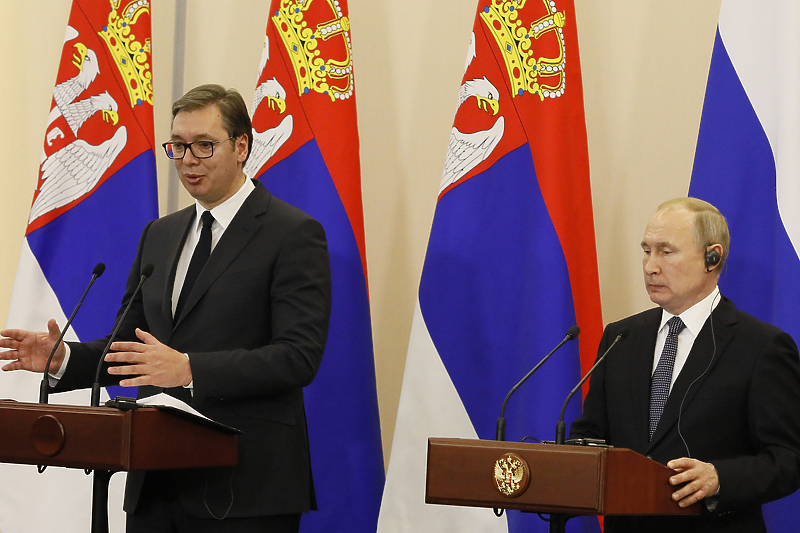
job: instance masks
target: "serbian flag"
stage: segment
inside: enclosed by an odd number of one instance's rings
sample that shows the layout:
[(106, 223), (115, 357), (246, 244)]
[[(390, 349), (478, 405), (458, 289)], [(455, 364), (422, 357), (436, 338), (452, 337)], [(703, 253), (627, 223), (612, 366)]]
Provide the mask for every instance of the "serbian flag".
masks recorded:
[[(45, 135), (40, 167), (12, 295), (7, 327), (44, 331), (49, 318), (55, 318), (62, 328), (89, 281), (96, 263), (103, 262), (107, 268), (84, 302), (67, 335), (68, 340), (91, 340), (105, 336), (112, 328), (124, 292), (126, 280), (144, 224), (158, 215), (154, 146), (150, 11), (148, 2), (140, 2), (123, 10), (110, 0), (74, 0), (71, 9)], [(0, 529), (5, 533), (32, 533), (56, 529), (61, 532), (84, 532), (91, 520), (91, 478), (78, 469), (49, 468), (40, 476), (34, 466), (0, 465)], [(0, 373), (0, 397), (36, 402), (41, 376), (25, 372)], [(86, 390), (50, 396), (51, 403), (89, 404), (90, 392)], [(122, 531), (122, 514), (119, 493), (112, 492), (112, 522)], [(112, 489), (121, 485), (120, 475), (114, 477)]]
[[(800, 94), (800, 5), (794, 0), (735, 1), (723, 0), (709, 73), (689, 194), (707, 201), (718, 207), (728, 221), (732, 238), (731, 253), (720, 281), (721, 291), (741, 309), (790, 333), (796, 341), (800, 340), (800, 283), (800, 261), (797, 254), (800, 240), (800, 106), (797, 99)], [(767, 526), (770, 532), (795, 532), (800, 518), (800, 493), (764, 507)]]
[[(478, 7), (418, 294), (393, 445), (378, 532), (547, 531), (549, 525), (534, 515), (511, 511), (497, 519), (490, 509), (424, 505), (428, 436), (494, 439), (499, 410), (508, 391), (577, 324), (581, 329), (579, 341), (568, 343), (511, 397), (505, 412), (507, 441), (532, 439), (552, 440), (563, 401), (594, 361), (602, 327), (581, 78), (573, 1), (521, 2), (506, 0), (480, 0)], [(600, 530), (596, 518), (570, 520), (568, 526)], [(581, 412), (579, 397), (568, 407), (567, 424)]]
[(332, 271), (333, 295), (331, 320), (323, 362), (313, 383), (304, 390), (309, 430), (313, 474), (319, 510), (302, 518), (301, 532), (349, 531), (354, 533), (375, 531), (384, 480), (384, 475), (367, 284), (359, 151), (349, 16), (346, 0), (306, 2), (272, 0), (253, 106), (254, 144), (244, 171), (251, 177), (258, 177), (276, 197), (283, 199), (319, 220), (326, 231)]

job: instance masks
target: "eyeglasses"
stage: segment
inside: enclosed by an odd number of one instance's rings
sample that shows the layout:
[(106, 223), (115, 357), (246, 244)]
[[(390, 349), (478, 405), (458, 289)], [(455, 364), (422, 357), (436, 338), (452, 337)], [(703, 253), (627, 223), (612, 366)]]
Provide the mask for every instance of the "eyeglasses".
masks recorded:
[(183, 159), (186, 154), (187, 147), (196, 159), (203, 159), (212, 157), (214, 152), (214, 146), (225, 141), (237, 138), (232, 136), (228, 138), (218, 141), (213, 141), (203, 140), (190, 143), (174, 142), (166, 142), (162, 144), (167, 156), (171, 159)]

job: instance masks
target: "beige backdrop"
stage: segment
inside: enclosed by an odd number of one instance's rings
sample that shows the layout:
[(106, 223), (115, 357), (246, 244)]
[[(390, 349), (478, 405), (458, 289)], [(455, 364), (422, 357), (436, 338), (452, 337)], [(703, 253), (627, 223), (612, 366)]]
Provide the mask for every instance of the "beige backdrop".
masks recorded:
[[(388, 462), (416, 293), (477, 1), (471, 0), (349, 0), (361, 145), (363, 194), (377, 380), (385, 456)], [(687, 193), (707, 73), (721, 0), (575, 0), (582, 62), (597, 245), (604, 322), (613, 321), (650, 305), (642, 288), (639, 244), (644, 224), (660, 201)], [(0, 0), (0, 65), (4, 74), (0, 89), (0, 154), (3, 197), (0, 219), (0, 325), (5, 323), (20, 248), (35, 184), (45, 126), (71, 1), (26, 2)], [(210, 81), (239, 88), (248, 102), (254, 88), (270, 1), (266, 0), (188, 0), (183, 89)], [(153, 32), (156, 138), (159, 143), (168, 138), (173, 72), (176, 0), (157, 0), (153, 9)], [(170, 176), (166, 157), (158, 156), (160, 214), (166, 214), (168, 196), (180, 208), (191, 201)]]

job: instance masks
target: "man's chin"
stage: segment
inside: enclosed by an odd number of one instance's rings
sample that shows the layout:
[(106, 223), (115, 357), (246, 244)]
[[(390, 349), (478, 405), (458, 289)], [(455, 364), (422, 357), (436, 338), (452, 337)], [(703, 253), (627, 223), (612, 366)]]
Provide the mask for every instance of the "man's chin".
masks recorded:
[(651, 287), (646, 288), (651, 301), (655, 304), (663, 307), (663, 305), (667, 299), (666, 288), (662, 287)]

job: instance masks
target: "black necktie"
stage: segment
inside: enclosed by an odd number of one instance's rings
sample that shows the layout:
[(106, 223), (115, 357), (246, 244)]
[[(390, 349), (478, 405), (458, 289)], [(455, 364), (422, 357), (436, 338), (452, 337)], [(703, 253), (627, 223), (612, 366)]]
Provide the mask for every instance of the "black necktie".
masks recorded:
[(212, 234), (211, 228), (214, 221), (214, 218), (210, 211), (204, 211), (201, 217), (203, 225), (200, 237), (192, 256), (182, 288), (176, 308), (174, 318), (177, 320), (181, 315), (184, 306), (193, 286), (209, 257), (211, 252)]
[(649, 433), (651, 440), (659, 421), (669, 395), (670, 386), (678, 345), (678, 335), (685, 328), (685, 324), (678, 316), (674, 316), (667, 323), (669, 331), (661, 356), (651, 380), (650, 416), (649, 421)]

